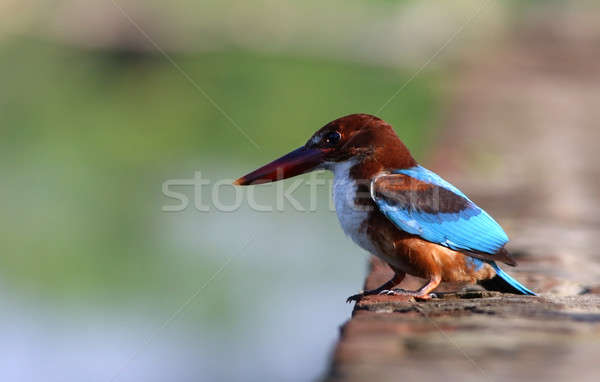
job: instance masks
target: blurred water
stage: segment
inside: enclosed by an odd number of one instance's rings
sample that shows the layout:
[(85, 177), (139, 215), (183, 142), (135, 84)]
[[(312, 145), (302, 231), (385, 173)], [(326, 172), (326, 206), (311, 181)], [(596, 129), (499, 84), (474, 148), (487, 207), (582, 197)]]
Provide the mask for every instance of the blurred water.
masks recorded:
[[(164, 328), (163, 323), (207, 280), (200, 277), (179, 293), (166, 293), (156, 301), (127, 301), (118, 305), (81, 301), (76, 304), (54, 300), (46, 301), (34, 295), (18, 294), (9, 295), (5, 287), (1, 300), (3, 314), (0, 323), (0, 367), (6, 379), (40, 381), (84, 380), (99, 381), (108, 380), (122, 369), (117, 380), (129, 381), (198, 380), (199, 375), (208, 380), (266, 380), (303, 381), (314, 379), (323, 372), (340, 324), (349, 316), (351, 306), (344, 303), (345, 297), (359, 289), (364, 272), (364, 260), (332, 223), (330, 214), (297, 214), (290, 218), (283, 214), (272, 222), (270, 216), (256, 216), (244, 210), (240, 215), (217, 216), (215, 224), (229, 226), (224, 230), (210, 230), (201, 236), (221, 252), (234, 257), (229, 266), (177, 317)], [(212, 304), (225, 304), (228, 316), (220, 326), (202, 317), (202, 312)], [(177, 217), (169, 216), (171, 223), (197, 225), (200, 233), (202, 219), (179, 222)], [(250, 232), (257, 237), (241, 254), (236, 254)], [(170, 259), (185, 267), (198, 266), (193, 258)], [(223, 256), (215, 264), (226, 263)], [(212, 256), (200, 252), (198, 256)]]
[[(311, 380), (323, 373), (333, 341), (337, 335), (336, 328), (348, 314), (348, 309), (339, 297), (334, 305), (332, 298), (323, 297), (318, 288), (310, 287), (300, 292), (291, 292), (277, 296), (260, 296), (268, 301), (260, 304), (263, 311), (259, 322), (254, 316), (242, 327), (235, 327), (225, 331), (213, 332), (209, 326), (199, 323), (195, 327), (176, 322), (154, 336), (155, 330), (156, 317), (142, 316), (128, 309), (108, 311), (45, 307), (23, 298), (3, 298), (2, 307), (0, 361), (4, 380), (41, 381), (74, 381), (78, 380), (107, 381), (118, 375), (117, 380), (125, 381), (204, 380), (269, 380), (302, 381)], [(345, 290), (337, 286), (331, 293), (342, 295)], [(234, 310), (234, 314), (245, 315), (245, 310)]]
[[(159, 288), (153, 289), (153, 280), (142, 277), (142, 285), (126, 291), (109, 287), (101, 296), (84, 293), (75, 299), (45, 298), (42, 290), (16, 291), (9, 286), (3, 287), (1, 302), (3, 314), (0, 323), (0, 367), (5, 377), (13, 380), (46, 381), (80, 380), (105, 381), (116, 375), (116, 380), (128, 381), (197, 380), (256, 380), (311, 381), (324, 372), (339, 327), (350, 314), (351, 308), (343, 299), (360, 289), (365, 271), (365, 258), (338, 227), (334, 212), (328, 210), (329, 190), (324, 187), (318, 190), (318, 210), (314, 212), (298, 212), (287, 206), (284, 212), (256, 212), (245, 206), (235, 212), (199, 212), (191, 207), (180, 213), (159, 212), (164, 199), (157, 198), (149, 240), (160, 243), (160, 250), (154, 249), (158, 258), (140, 259), (140, 264), (156, 261), (166, 266), (154, 275)], [(274, 199), (275, 187), (262, 185), (255, 192), (258, 201), (265, 204)], [(305, 206), (309, 201), (309, 188), (301, 187), (293, 194)], [(230, 263), (205, 289), (199, 289), (230, 258)], [(206, 174), (242, 173), (241, 169), (213, 169)], [(197, 292), (196, 298), (172, 321), (167, 321)]]

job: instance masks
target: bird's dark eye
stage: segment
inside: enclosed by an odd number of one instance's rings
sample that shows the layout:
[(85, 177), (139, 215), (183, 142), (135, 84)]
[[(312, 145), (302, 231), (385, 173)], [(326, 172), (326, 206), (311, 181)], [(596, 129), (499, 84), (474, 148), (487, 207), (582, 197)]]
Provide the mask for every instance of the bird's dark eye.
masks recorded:
[(335, 131), (327, 133), (323, 138), (322, 141), (326, 146), (333, 146), (337, 144), (340, 140), (341, 138), (341, 134), (336, 131)]

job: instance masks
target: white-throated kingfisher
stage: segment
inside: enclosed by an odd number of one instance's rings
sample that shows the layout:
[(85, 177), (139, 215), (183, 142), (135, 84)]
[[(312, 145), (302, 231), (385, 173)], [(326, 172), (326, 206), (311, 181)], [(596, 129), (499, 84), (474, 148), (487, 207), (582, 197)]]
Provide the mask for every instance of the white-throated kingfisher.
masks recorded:
[[(343, 231), (360, 247), (384, 260), (395, 272), (394, 278), (378, 288), (349, 297), (348, 302), (372, 294), (408, 295), (424, 299), (432, 298), (430, 293), (443, 281), (456, 282), (481, 283), (484, 287), (517, 294), (536, 295), (499, 268), (496, 262), (502, 262), (514, 266), (516, 262), (504, 247), (509, 239), (498, 223), (457, 188), (434, 173), (418, 164), (390, 125), (377, 117), (366, 114), (352, 114), (330, 122), (316, 132), (305, 145), (235, 181), (235, 185), (248, 185), (276, 181), (319, 169), (331, 170), (334, 174), (333, 195), (335, 209)], [(428, 280), (422, 288), (416, 291), (394, 289), (407, 273)]]

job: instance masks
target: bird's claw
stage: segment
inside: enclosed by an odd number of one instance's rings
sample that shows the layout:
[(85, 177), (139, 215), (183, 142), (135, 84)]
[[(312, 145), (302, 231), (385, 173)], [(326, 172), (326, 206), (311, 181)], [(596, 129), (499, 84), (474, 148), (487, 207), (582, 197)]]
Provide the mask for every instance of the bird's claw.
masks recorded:
[(438, 298), (438, 295), (434, 293), (423, 294), (418, 292), (410, 291), (404, 289), (398, 288), (392, 289), (385, 289), (378, 292), (376, 291), (368, 291), (359, 293), (351, 296), (346, 299), (346, 303), (350, 303), (354, 301), (358, 301), (366, 296), (375, 294), (385, 296), (408, 296), (413, 297), (417, 299), (428, 300), (432, 298)]
[(346, 299), (346, 302), (349, 303), (353, 301), (358, 301), (364, 297), (366, 296), (373, 295), (379, 295), (386, 294), (383, 292), (389, 292), (393, 295), (393, 292), (388, 290), (378, 291), (378, 289), (374, 289), (376, 290), (367, 290), (357, 294), (351, 296)]
[(365, 293), (360, 293), (350, 296), (346, 299), (346, 303), (350, 303), (354, 301), (358, 301), (363, 297), (365, 296)]
[(414, 292), (413, 292), (398, 288), (393, 288), (395, 289), (387, 290), (382, 290), (380, 293), (379, 291), (379, 295), (387, 295), (391, 296), (404, 295), (414, 295)]
[(409, 296), (414, 298), (427, 300), (433, 298), (438, 298), (437, 294), (433, 293), (424, 294), (399, 288), (395, 288), (391, 290), (382, 290), (378, 295), (397, 296)]

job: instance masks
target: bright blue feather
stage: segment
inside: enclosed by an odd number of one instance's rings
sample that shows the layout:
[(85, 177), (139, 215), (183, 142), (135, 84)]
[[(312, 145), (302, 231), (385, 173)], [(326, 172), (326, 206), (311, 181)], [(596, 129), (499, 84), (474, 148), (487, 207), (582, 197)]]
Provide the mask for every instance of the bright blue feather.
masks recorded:
[(439, 212), (431, 213), (401, 205), (393, 205), (388, 202), (388, 198), (374, 198), (381, 211), (399, 228), (409, 233), (419, 236), (428, 241), (442, 245), (455, 250), (496, 254), (508, 241), (508, 237), (498, 223), (488, 214), (467, 198), (465, 194), (436, 174), (420, 166), (416, 166), (409, 169), (393, 171), (394, 174), (402, 174), (423, 182), (446, 189), (467, 200), (467, 207), (458, 212)]
[(537, 296), (537, 294), (524, 286), (510, 276), (501, 269), (498, 266), (495, 262), (489, 262), (496, 272), (497, 276), (501, 277), (505, 281), (524, 295), (528, 295)]

